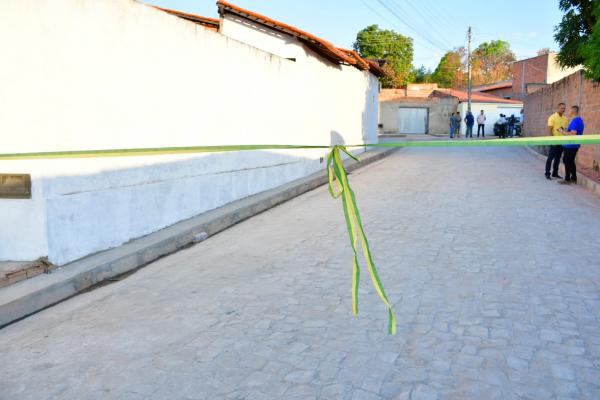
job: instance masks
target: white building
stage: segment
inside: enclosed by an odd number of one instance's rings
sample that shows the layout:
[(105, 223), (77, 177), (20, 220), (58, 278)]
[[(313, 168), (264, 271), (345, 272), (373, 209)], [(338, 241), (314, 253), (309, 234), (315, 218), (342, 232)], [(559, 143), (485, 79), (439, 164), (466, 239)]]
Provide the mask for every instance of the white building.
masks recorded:
[[(0, 14), (0, 47), (5, 61), (0, 64), (0, 117), (1, 153), (240, 144), (292, 144), (371, 143), (376, 141), (379, 67), (301, 30), (220, 1), (221, 21), (156, 8), (128, 0), (4, 0)], [(284, 184), (324, 168), (320, 160), (325, 150), (293, 150), (170, 156), (0, 161), (0, 173), (18, 173), (31, 175), (32, 195), (29, 199), (0, 199), (0, 260), (32, 260), (46, 255), (57, 266), (123, 243), (233, 201)]]
[[(515, 115), (518, 118), (523, 107), (522, 101), (507, 99), (492, 95), (476, 92), (472, 92), (471, 105), (472, 112), (475, 119), (482, 109), (486, 115), (485, 130), (486, 137), (493, 136), (493, 128), (495, 123), (499, 118), (501, 113), (507, 116)], [(437, 89), (434, 94), (441, 96), (449, 96), (458, 99), (458, 106), (456, 111), (460, 112), (463, 120), (461, 126), (461, 135), (465, 135), (466, 127), (464, 120), (468, 110), (468, 94), (466, 90), (450, 89)], [(475, 137), (477, 133), (477, 122), (475, 122), (473, 133)]]

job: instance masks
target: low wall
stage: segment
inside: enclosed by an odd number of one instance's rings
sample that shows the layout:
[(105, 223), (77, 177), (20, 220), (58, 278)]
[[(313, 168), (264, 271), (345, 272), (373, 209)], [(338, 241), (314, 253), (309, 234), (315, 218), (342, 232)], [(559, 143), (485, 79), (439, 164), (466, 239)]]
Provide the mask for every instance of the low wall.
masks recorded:
[[(543, 136), (548, 134), (547, 120), (550, 115), (555, 112), (558, 103), (563, 102), (569, 107), (573, 105), (579, 105), (581, 109), (581, 115), (585, 123), (585, 133), (592, 134), (600, 134), (600, 85), (585, 79), (582, 72), (578, 71), (550, 85), (526, 96), (524, 102), (525, 121), (524, 132), (529, 136)], [(577, 157), (578, 166), (584, 169), (593, 169), (598, 171), (600, 163), (600, 145), (586, 145), (581, 147)]]
[[(282, 59), (146, 5), (127, 0), (5, 0), (0, 15), (0, 47), (7, 62), (0, 63), (0, 130), (3, 134), (1, 153), (120, 148), (247, 144), (304, 144), (359, 143), (376, 141), (378, 79), (367, 72), (325, 62), (307, 50), (308, 57), (300, 62)], [(298, 150), (201, 155), (21, 161), (0, 161), (0, 172), (29, 173), (32, 177), (33, 197), (28, 200), (0, 200), (0, 260), (29, 260), (44, 256), (59, 265), (157, 230), (210, 209), (305, 176), (323, 167), (324, 151)]]

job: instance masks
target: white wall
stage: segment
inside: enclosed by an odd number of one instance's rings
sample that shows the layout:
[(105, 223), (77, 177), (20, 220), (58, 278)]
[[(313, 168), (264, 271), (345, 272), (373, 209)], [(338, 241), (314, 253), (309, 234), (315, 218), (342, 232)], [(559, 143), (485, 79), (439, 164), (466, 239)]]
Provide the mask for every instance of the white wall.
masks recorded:
[[(475, 123), (473, 129), (474, 138), (477, 134), (477, 123), (476, 119), (482, 109), (486, 115), (485, 132), (486, 137), (492, 137), (494, 124), (498, 120), (501, 113), (509, 116), (514, 113), (516, 117), (519, 117), (522, 104), (479, 103), (472, 103), (472, 111), (475, 118)], [(462, 119), (461, 130), (461, 136), (466, 135), (466, 125), (464, 121), (468, 107), (468, 103), (464, 102), (459, 104), (458, 110), (461, 114)]]
[(556, 59), (557, 55), (556, 53), (550, 53), (547, 58), (548, 62), (547, 72), (546, 83), (550, 84), (558, 81), (565, 77), (574, 73), (583, 68), (583, 66), (571, 67), (564, 68), (559, 65)]
[[(0, 117), (1, 153), (115, 148), (234, 144), (328, 144), (339, 135), (345, 143), (376, 142), (377, 98), (378, 82), (371, 74), (348, 66), (337, 66), (322, 61), (308, 50), (305, 62), (294, 62), (270, 54), (184, 20), (130, 0), (4, 0), (0, 17), (0, 44), (5, 62), (0, 63)], [(296, 150), (203, 155), (27, 161), (0, 161), (0, 172), (32, 173), (33, 200), (0, 200), (0, 259), (28, 260), (47, 255), (53, 263), (62, 264), (154, 231), (232, 201), (302, 177), (323, 167), (318, 161), (325, 151)]]

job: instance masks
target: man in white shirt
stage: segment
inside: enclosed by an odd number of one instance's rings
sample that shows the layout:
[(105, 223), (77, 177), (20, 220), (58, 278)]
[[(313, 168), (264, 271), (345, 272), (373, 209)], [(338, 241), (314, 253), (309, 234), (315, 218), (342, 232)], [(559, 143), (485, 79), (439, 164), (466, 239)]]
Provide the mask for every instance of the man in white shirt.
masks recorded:
[(500, 114), (500, 116), (496, 123), (498, 125), (499, 129), (499, 137), (501, 138), (505, 138), (506, 136), (506, 129), (507, 121), (504, 115), (505, 114)]
[(477, 118), (478, 129), (477, 132), (478, 139), (480, 135), (480, 130), (483, 138), (485, 138), (485, 127), (486, 117), (484, 113), (484, 110), (481, 110), (481, 111)]

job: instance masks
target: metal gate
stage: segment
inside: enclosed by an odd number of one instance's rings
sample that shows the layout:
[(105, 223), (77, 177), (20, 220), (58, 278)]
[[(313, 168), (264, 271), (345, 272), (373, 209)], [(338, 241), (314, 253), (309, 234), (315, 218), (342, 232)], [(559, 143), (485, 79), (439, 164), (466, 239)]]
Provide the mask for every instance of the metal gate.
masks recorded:
[(406, 107), (400, 107), (398, 110), (398, 133), (403, 134), (423, 134), (428, 133), (428, 108)]

